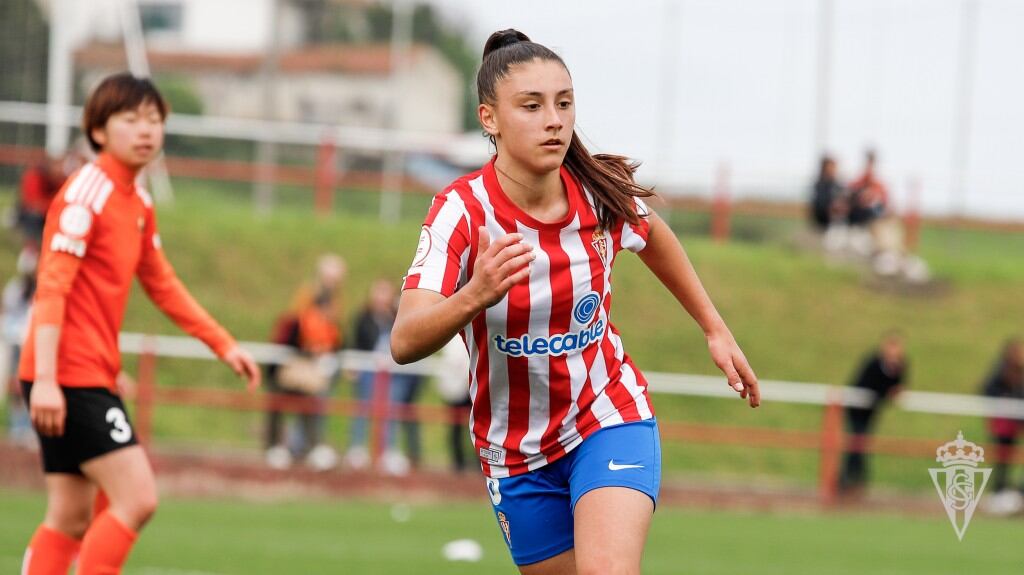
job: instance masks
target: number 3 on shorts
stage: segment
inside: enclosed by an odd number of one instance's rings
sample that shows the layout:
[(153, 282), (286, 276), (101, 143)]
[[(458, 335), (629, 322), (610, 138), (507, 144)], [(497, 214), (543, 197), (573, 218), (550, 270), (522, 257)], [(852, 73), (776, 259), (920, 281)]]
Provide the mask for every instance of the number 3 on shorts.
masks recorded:
[(115, 442), (122, 443), (128, 442), (132, 436), (132, 430), (127, 420), (125, 413), (120, 408), (112, 407), (106, 413), (105, 418), (107, 422), (112, 424), (114, 429), (110, 431), (110, 436)]

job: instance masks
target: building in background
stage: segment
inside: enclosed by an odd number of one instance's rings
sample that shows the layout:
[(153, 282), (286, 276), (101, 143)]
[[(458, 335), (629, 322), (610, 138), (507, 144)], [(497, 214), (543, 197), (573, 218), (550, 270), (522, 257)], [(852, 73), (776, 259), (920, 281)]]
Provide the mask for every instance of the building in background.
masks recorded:
[[(158, 79), (169, 75), (187, 84), (201, 101), (203, 114), (226, 117), (259, 118), (377, 128), (457, 134), (462, 132), (463, 80), (457, 70), (434, 46), (411, 44), (406, 61), (392, 78), (395, 67), (389, 45), (377, 42), (362, 42), (358, 34), (349, 43), (321, 43), (320, 16), (329, 8), (347, 7), (356, 21), (368, 2), (351, 0), (138, 0), (138, 13), (142, 26), (151, 73)], [(37, 0), (46, 13), (55, 8), (67, 11), (68, 28), (64, 44), (71, 48), (78, 93), (86, 93), (104, 75), (128, 68), (118, 0), (73, 1)], [(278, 53), (271, 98), (263, 97), (266, 60), (275, 47)], [(392, 98), (395, 85), (405, 87), (406, 97)]]
[[(402, 66), (397, 79), (392, 79), (393, 64), (389, 47), (381, 44), (320, 44), (283, 49), (278, 64), (274, 111), (263, 110), (261, 69), (264, 57), (263, 50), (241, 50), (231, 53), (193, 49), (148, 48), (149, 63), (155, 76), (173, 75), (188, 82), (202, 101), (204, 113), (213, 116), (256, 118), (272, 117), (284, 121), (328, 123), (356, 127), (393, 128), (403, 131), (461, 133), (462, 81), (457, 70), (431, 46), (415, 45), (410, 49), (408, 65)], [(124, 49), (120, 44), (89, 43), (75, 52), (75, 66), (87, 88), (106, 74), (126, 68)], [(394, 118), (389, 118), (392, 99), (389, 95), (395, 81), (410, 88), (409, 97), (394, 99), (397, 109)]]

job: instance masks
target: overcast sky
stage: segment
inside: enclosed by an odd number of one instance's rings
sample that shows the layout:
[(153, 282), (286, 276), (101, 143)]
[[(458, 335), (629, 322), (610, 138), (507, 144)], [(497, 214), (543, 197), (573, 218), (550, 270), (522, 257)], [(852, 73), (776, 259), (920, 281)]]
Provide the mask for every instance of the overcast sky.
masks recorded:
[[(500, 3), (471, 0), (431, 0), (449, 21), (463, 25), (478, 48), (493, 30), (514, 27), (561, 53), (573, 75), (578, 104), (577, 123), (595, 150), (624, 153), (644, 161), (648, 178), (685, 185), (710, 185), (719, 166), (727, 163), (735, 188), (764, 188), (777, 196), (803, 194), (817, 160), (815, 137), (819, 0), (520, 0)], [(1024, 147), (1024, 38), (1019, 29), (1024, 20), (1024, 2), (1013, 0), (834, 0), (827, 148), (839, 157), (842, 174), (852, 178), (860, 167), (863, 148), (877, 145), (896, 204), (904, 204), (911, 178), (921, 180), (925, 208), (932, 213), (957, 209), (957, 196), (954, 171), (958, 61), (964, 7), (973, 1), (978, 7), (978, 37), (971, 102), (965, 201), (968, 213), (1024, 217), (1024, 164), (1018, 159)]]

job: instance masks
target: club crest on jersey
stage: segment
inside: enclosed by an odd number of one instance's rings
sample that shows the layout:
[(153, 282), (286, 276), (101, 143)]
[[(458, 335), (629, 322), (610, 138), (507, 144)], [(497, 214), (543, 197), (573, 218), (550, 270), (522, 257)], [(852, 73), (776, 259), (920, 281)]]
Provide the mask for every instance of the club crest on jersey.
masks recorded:
[(594, 247), (606, 267), (608, 264), (608, 259), (607, 255), (608, 249), (608, 243), (604, 231), (599, 228), (593, 232), (591, 245)]
[(422, 228), (417, 247), (414, 260), (413, 267), (422, 265), (425, 261), (429, 253), (432, 246), (432, 239), (429, 227), (425, 224)]
[(548, 336), (533, 336), (525, 334), (518, 338), (507, 338), (500, 335), (494, 335), (493, 342), (498, 351), (512, 357), (552, 355), (552, 356), (567, 355), (584, 349), (601, 340), (605, 331), (605, 321), (600, 319), (590, 324), (600, 308), (601, 302), (600, 296), (595, 292), (591, 291), (577, 301), (572, 312), (572, 316), (576, 323), (585, 327), (578, 331)]
[(505, 536), (509, 546), (511, 546), (510, 529), (510, 525), (508, 519), (504, 513), (499, 511), (497, 515), (498, 520), (501, 528)]

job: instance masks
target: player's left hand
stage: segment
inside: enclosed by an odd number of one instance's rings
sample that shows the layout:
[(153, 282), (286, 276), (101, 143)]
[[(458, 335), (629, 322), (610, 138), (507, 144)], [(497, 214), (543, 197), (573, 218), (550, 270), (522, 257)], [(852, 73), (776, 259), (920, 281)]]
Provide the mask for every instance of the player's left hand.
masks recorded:
[(754, 409), (760, 405), (760, 393), (757, 377), (731, 333), (726, 331), (707, 336), (708, 345), (710, 353), (714, 362), (726, 375), (729, 386), (739, 393), (741, 398), (747, 399), (750, 406)]
[(244, 377), (247, 381), (247, 387), (250, 392), (255, 390), (260, 386), (261, 380), (261, 371), (249, 353), (240, 347), (236, 345), (224, 355), (223, 360), (237, 375)]

